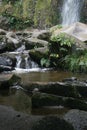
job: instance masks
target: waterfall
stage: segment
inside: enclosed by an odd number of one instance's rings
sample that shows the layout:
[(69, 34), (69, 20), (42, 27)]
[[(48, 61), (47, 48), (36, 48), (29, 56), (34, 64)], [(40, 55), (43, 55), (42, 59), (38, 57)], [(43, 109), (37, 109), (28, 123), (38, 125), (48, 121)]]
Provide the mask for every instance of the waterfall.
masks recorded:
[(21, 60), (22, 60), (20, 55), (18, 56), (16, 56), (17, 61), (16, 66), (16, 68), (20, 68)]
[(38, 66), (35, 62), (31, 61), (31, 60), (28, 54), (21, 54), (20, 52), (20, 55), (17, 55), (16, 58), (17, 59), (16, 68), (21, 68), (26, 69), (37, 68)]
[(81, 10), (83, 3), (84, 0), (64, 0), (62, 10), (62, 15), (61, 13), (62, 17), (62, 25), (69, 25), (73, 23), (81, 21), (80, 20), (80, 16)]

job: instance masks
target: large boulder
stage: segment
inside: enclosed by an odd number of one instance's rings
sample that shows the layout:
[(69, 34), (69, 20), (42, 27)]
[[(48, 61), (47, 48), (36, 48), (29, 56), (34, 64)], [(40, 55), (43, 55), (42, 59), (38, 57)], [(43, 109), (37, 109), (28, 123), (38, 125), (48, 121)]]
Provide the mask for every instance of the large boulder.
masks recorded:
[(55, 130), (53, 129), (60, 130), (74, 130), (74, 129), (71, 124), (66, 121), (63, 119), (59, 118), (56, 116), (45, 116), (45, 117), (38, 121), (36, 123), (32, 128), (32, 130), (45, 130), (43, 129), (50, 130)]
[(70, 123), (71, 123), (75, 130), (86, 130), (87, 128), (87, 112), (79, 110), (74, 109), (76, 110), (71, 110), (67, 113), (65, 114), (64, 119)]
[(25, 40), (25, 46), (27, 50), (30, 49), (41, 47), (47, 46), (48, 44), (48, 42), (46, 41), (35, 38), (29, 38)]
[(32, 107), (34, 108), (38, 108), (50, 106), (61, 106), (73, 109), (78, 109), (87, 111), (87, 104), (85, 100), (82, 100), (69, 97), (57, 96), (50, 94), (42, 93), (38, 92), (34, 92), (33, 96), (32, 97)]
[(60, 29), (59, 28), (55, 29), (56, 28), (51, 28), (51, 32), (53, 32), (53, 35), (57, 36), (58, 35), (61, 33), (65, 33), (76, 38), (77, 39), (78, 39), (83, 42), (87, 41), (87, 25), (79, 22), (73, 24), (72, 25), (66, 26)]
[(16, 34), (16, 33), (8, 31), (7, 31), (0, 29), (0, 53), (2, 53), (6, 51), (13, 51), (17, 49), (17, 48), (21, 46), (21, 42), (22, 38), (20, 39)]
[(29, 54), (32, 60), (36, 62), (37, 64), (41, 66), (41, 59), (44, 58), (48, 59), (48, 52), (47, 54), (48, 49), (47, 46), (45, 47), (36, 48), (34, 49), (29, 51)]
[(39, 89), (40, 92), (42, 92), (50, 94), (58, 95), (68, 97), (80, 98), (80, 96), (79, 92), (78, 92), (76, 87), (74, 86), (76, 85), (73, 85), (61, 82), (50, 82), (46, 83), (45, 81), (45, 83), (41, 82), (43, 83), (37, 82), (35, 83), (31, 83), (27, 85), (22, 86), (28, 90), (28, 91), (32, 91), (36, 88)]
[(11, 58), (6, 55), (2, 54), (1, 56), (0, 54), (0, 72), (2, 72), (6, 70), (7, 67), (7, 70), (11, 70), (14, 69), (14, 68), (16, 64), (16, 59), (15, 58)]
[(11, 32), (7, 32), (6, 36), (6, 40), (8, 44), (8, 45), (12, 43), (13, 44), (14, 44), (15, 49), (21, 46), (21, 43), (19, 42), (21, 42), (19, 38), (17, 37), (16, 32), (15, 34), (12, 30)]
[(43, 118), (40, 116), (36, 116), (27, 114), (20, 112), (19, 112), (15, 110), (11, 107), (8, 107), (4, 105), (5, 106), (1, 105), (0, 106), (0, 129), (3, 130), (14, 130), (12, 129), (17, 130), (32, 130), (32, 125), (33, 125), (37, 122), (35, 121), (39, 121), (39, 120)]

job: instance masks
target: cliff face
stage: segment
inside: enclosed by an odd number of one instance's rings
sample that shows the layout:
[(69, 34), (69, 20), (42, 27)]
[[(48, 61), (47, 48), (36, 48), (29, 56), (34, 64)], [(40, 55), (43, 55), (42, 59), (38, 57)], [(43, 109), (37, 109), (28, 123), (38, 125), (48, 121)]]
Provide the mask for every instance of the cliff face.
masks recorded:
[[(61, 13), (63, 0), (17, 0), (14, 2), (11, 1), (13, 0), (8, 0), (12, 2), (6, 2), (8, 3), (4, 2), (7, 0), (3, 0), (5, 1), (0, 3), (2, 3), (2, 6), (0, 6), (0, 12), (4, 12), (5, 11), (9, 13), (9, 11), (11, 15), (18, 17), (23, 17), (23, 19), (28, 18), (32, 19), (33, 22), (35, 27), (43, 28), (47, 28), (54, 25), (59, 24), (61, 24)], [(82, 10), (81, 19), (82, 22), (86, 22), (87, 24), (87, 1), (85, 0), (84, 1), (84, 5)]]
[[(59, 23), (61, 23), (60, 15), (62, 4), (63, 3), (59, 0), (22, 0), (24, 1), (18, 0), (20, 1), (16, 0), (15, 2), (7, 2), (6, 4), (5, 0), (4, 1), (3, 3), (2, 1), (2, 6), (0, 6), (0, 11), (3, 12), (5, 11), (9, 13), (10, 11), (10, 15), (12, 12), (12, 15), (19, 17), (28, 18), (32, 19), (33, 23), (34, 21), (34, 26), (37, 27), (41, 28), (45, 28), (55, 25)], [(8, 0), (10, 1), (12, 0)]]
[(47, 27), (54, 25), (58, 23), (60, 23), (60, 11), (61, 9), (57, 7), (61, 7), (61, 2), (60, 2), (57, 0), (37, 0), (37, 2), (35, 6), (35, 7), (34, 22), (36, 26), (42, 27), (42, 26), (46, 28)]
[(25, 17), (29, 17), (33, 19), (35, 27), (45, 28), (49, 27), (58, 23), (60, 23), (60, 13), (62, 4), (60, 3), (63, 3), (59, 0), (26, 0), (22, 3), (23, 5), (23, 16)]

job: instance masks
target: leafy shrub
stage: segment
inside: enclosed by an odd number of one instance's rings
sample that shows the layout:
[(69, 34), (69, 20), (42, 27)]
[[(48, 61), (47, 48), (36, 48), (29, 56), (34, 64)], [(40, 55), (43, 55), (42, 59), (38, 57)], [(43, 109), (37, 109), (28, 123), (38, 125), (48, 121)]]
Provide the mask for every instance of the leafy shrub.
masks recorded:
[(73, 39), (69, 37), (63, 33), (62, 33), (57, 36), (52, 36), (51, 39), (51, 44), (49, 44), (49, 49), (50, 53), (52, 53), (59, 54), (59, 58), (61, 58), (67, 55), (68, 54), (70, 54), (72, 49), (72, 45), (74, 44), (74, 39)]
[(66, 55), (71, 54), (72, 50), (71, 52), (72, 48), (73, 43), (74, 45), (74, 39), (73, 39), (69, 37), (64, 33), (62, 33), (56, 36), (52, 35), (54, 36), (51, 36), (50, 42), (48, 46), (49, 50), (50, 60), (52, 66), (57, 67), (59, 66), (60, 59), (64, 58)]
[(74, 42), (74, 39), (68, 37), (63, 33), (60, 34), (56, 36), (52, 36), (51, 39), (51, 41), (55, 42), (60, 44), (60, 46), (66, 46), (71, 47)]
[(50, 60), (46, 58), (42, 58), (40, 62), (41, 66), (44, 67), (49, 67), (50, 65)]
[(64, 65), (66, 69), (67, 69), (74, 72), (87, 72), (87, 51), (85, 50), (83, 51), (79, 52), (81, 51), (74, 53), (75, 54), (65, 56), (64, 61), (63, 59), (63, 64), (61, 65)]
[(9, 28), (17, 30), (19, 29), (23, 29), (32, 25), (32, 23), (33, 23), (31, 19), (28, 18), (24, 19), (21, 17), (20, 18), (12, 15), (5, 12), (2, 14), (2, 16), (7, 18), (9, 26)]

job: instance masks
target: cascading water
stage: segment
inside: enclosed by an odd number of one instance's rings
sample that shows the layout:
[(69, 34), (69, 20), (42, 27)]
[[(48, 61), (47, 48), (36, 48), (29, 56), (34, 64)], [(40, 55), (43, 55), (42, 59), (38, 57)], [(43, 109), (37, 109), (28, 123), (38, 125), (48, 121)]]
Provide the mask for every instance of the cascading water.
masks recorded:
[(61, 13), (62, 17), (62, 25), (71, 25), (73, 23), (81, 21), (80, 20), (80, 14), (83, 3), (84, 0), (64, 0), (62, 10), (62, 15)]
[(21, 59), (22, 61), (21, 56), (16, 56), (17, 61), (16, 66), (16, 68), (20, 68), (21, 61)]
[(31, 60), (28, 54), (21, 54), (16, 56), (17, 61), (16, 68), (21, 68), (26, 69), (37, 68), (38, 66), (35, 62), (31, 61)]
[[(24, 44), (16, 50), (16, 60), (17, 60), (16, 64), (16, 68), (17, 70), (20, 69), (27, 69), (38, 68), (38, 65), (30, 59), (30, 57), (28, 53), (29, 52), (25, 50), (25, 45)], [(17, 55), (17, 53), (18, 53), (18, 54)]]

